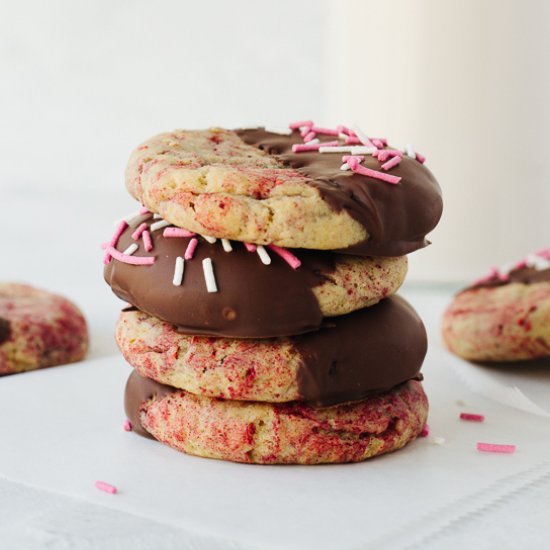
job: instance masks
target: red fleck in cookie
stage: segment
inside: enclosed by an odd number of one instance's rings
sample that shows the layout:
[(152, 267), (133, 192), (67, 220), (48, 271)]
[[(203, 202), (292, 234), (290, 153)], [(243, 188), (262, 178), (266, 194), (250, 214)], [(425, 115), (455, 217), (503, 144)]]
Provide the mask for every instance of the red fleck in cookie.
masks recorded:
[(326, 319), (325, 326), (316, 332), (276, 339), (234, 339), (186, 335), (178, 333), (172, 326), (144, 313), (134, 310), (122, 312), (116, 327), (116, 340), (125, 358), (141, 375), (195, 394), (228, 399), (279, 402), (302, 400), (322, 405), (329, 405), (359, 400), (375, 393), (386, 391), (413, 378), (418, 378), (427, 347), (426, 333), (422, 322), (412, 307), (400, 297), (394, 295), (371, 307), (343, 316)]
[(420, 434), (427, 418), (428, 403), (420, 382), (410, 381), (392, 390), (355, 403), (320, 409), (305, 403), (272, 404), (255, 402), (230, 401), (199, 396), (142, 378), (135, 372), (130, 375), (126, 388), (125, 408), (134, 430), (143, 435), (154, 438), (182, 452), (205, 457), (248, 463), (269, 464), (310, 464), (356, 462), (401, 448)]
[(287, 135), (271, 132), (261, 128), (230, 131), (217, 128), (195, 131), (179, 130), (158, 135), (146, 141), (132, 153), (126, 171), (126, 185), (130, 193), (145, 206), (177, 226), (205, 235), (265, 245), (323, 250), (345, 249), (349, 254), (373, 256), (401, 256), (427, 245), (426, 236), (437, 224), (442, 212), (441, 190), (431, 172), (423, 164), (424, 158), (408, 148), (404, 151), (387, 147), (385, 140), (366, 137), (348, 130), (319, 128), (308, 122), (303, 128), (297, 127)]
[(285, 249), (277, 247), (245, 246), (242, 242), (215, 239), (172, 226), (166, 221), (153, 218), (152, 214), (136, 215), (129, 225), (124, 220), (108, 246), (104, 278), (117, 296), (143, 311), (172, 324), (185, 333), (247, 338), (262, 338), (298, 334), (318, 329), (326, 316), (342, 315), (374, 304), (395, 292), (403, 282), (407, 269), (407, 257), (358, 257), (322, 251)]
[(509, 270), (492, 270), (490, 274), (456, 296), (444, 315), (442, 326), (443, 337), (449, 350), (459, 356), (472, 361), (511, 361), (550, 357), (550, 249), (529, 256)]
[(78, 308), (68, 300), (60, 296), (22, 284), (8, 283), (0, 283), (0, 375), (15, 373), (69, 363), (81, 360), (85, 356), (88, 345), (88, 336), (86, 322)]

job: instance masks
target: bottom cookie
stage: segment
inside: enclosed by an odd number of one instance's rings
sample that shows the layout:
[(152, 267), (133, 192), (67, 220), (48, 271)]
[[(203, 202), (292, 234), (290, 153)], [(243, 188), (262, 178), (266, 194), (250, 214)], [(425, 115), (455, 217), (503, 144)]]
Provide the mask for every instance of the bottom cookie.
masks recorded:
[(182, 452), (205, 457), (248, 463), (267, 464), (311, 464), (357, 462), (399, 449), (418, 436), (425, 424), (428, 410), (428, 401), (420, 382), (412, 380), (389, 391), (358, 402), (326, 408), (318, 408), (299, 402), (279, 404), (233, 401), (200, 396), (152, 381), (133, 372), (128, 379), (125, 397), (125, 409), (135, 431), (164, 443)]

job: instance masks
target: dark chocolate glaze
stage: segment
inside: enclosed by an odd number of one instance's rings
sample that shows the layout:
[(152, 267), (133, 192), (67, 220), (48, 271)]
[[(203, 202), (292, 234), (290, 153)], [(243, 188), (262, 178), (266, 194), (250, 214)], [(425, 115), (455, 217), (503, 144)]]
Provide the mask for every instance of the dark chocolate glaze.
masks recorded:
[[(232, 242), (233, 252), (224, 252), (220, 241), (210, 244), (200, 237), (193, 259), (186, 260), (182, 286), (174, 286), (172, 282), (176, 257), (183, 256), (190, 238), (162, 238), (162, 229), (153, 233), (154, 250), (147, 254), (141, 242), (134, 256), (157, 256), (154, 265), (137, 266), (126, 264), (114, 259), (105, 267), (104, 277), (116, 295), (141, 310), (176, 326), (178, 330), (186, 333), (245, 338), (261, 338), (298, 334), (318, 329), (322, 324), (323, 316), (312, 289), (323, 281), (334, 269), (334, 255), (329, 252), (302, 250), (294, 251), (303, 263), (296, 271), (273, 252), (269, 252), (272, 262), (267, 266), (262, 264), (257, 254), (248, 252), (240, 242)], [(201, 260), (208, 257), (212, 259), (218, 290), (215, 294), (206, 291)], [(134, 242), (130, 236), (134, 230), (146, 217), (142, 217), (122, 234), (117, 247), (121, 251)]]
[(400, 296), (392, 296), (371, 307), (343, 316), (325, 319), (325, 326), (319, 331), (291, 338), (303, 357), (303, 363), (298, 373), (299, 392), (303, 399), (319, 406), (326, 406), (363, 399), (371, 394), (387, 391), (399, 384), (418, 376), (427, 350), (427, 337), (423, 323), (413, 308)]
[(153, 438), (151, 434), (144, 429), (140, 421), (140, 414), (141, 408), (145, 403), (151, 399), (160, 399), (169, 394), (180, 391), (173, 387), (161, 384), (155, 381), (141, 376), (135, 371), (133, 371), (127, 381), (125, 392), (124, 404), (126, 415), (132, 426), (132, 431), (146, 437)]
[(10, 321), (4, 318), (0, 317), (0, 345), (10, 339), (11, 335), (11, 325)]
[[(235, 130), (243, 141), (278, 157), (283, 163), (310, 178), (310, 184), (318, 189), (324, 200), (336, 211), (345, 210), (367, 230), (368, 238), (345, 249), (340, 252), (358, 255), (399, 256), (427, 246), (426, 235), (437, 225), (442, 213), (442, 199), (440, 187), (431, 172), (419, 162), (404, 156), (400, 164), (388, 172), (403, 178), (397, 185), (390, 184), (348, 171), (341, 171), (342, 154), (292, 153), (292, 145), (303, 142), (298, 131), (294, 131), (291, 136), (268, 132), (261, 128)], [(367, 155), (362, 165), (381, 172), (381, 165), (376, 158)], [(323, 142), (332, 139), (328, 136)]]
[[(298, 371), (298, 386), (301, 400), (322, 407), (362, 400), (370, 395), (387, 391), (411, 379), (421, 380), (420, 370), (427, 350), (427, 339), (425, 329), (422, 322), (412, 307), (404, 299), (393, 295), (374, 306), (343, 316), (327, 319), (326, 325), (317, 332), (292, 337), (291, 341), (302, 355), (302, 363)], [(161, 397), (167, 393), (178, 390), (132, 374), (126, 390), (126, 411), (131, 421), (137, 421), (140, 404), (154, 396)]]
[(496, 287), (514, 283), (527, 284), (531, 284), (543, 282), (550, 282), (550, 269), (546, 269), (538, 270), (531, 267), (524, 267), (519, 269), (514, 269), (510, 271), (506, 280), (502, 280), (496, 275), (487, 280), (475, 284), (470, 286), (466, 290), (478, 288)]

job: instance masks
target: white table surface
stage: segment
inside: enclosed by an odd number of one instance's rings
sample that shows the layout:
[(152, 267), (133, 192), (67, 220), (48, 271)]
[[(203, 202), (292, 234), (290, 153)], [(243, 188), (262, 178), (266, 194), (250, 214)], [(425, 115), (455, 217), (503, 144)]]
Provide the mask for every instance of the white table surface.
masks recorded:
[[(361, 464), (317, 467), (264, 467), (226, 463), (182, 455), (158, 443), (121, 430), (123, 388), (129, 369), (117, 352), (112, 335), (120, 303), (101, 280), (102, 264), (98, 243), (112, 232), (112, 219), (135, 207), (118, 185), (108, 202), (78, 190), (61, 196), (39, 189), (8, 189), (9, 208), (0, 228), (4, 236), (1, 278), (7, 280), (22, 280), (66, 294), (82, 307), (89, 322), (92, 344), (88, 359), (83, 363), (0, 379), (0, 548), (29, 549), (56, 548), (158, 549), (195, 548), (264, 549), (461, 548), (544, 548), (548, 535), (548, 502), (550, 498), (550, 421), (474, 393), (457, 372), (457, 362), (443, 349), (439, 336), (439, 317), (450, 296), (450, 290), (405, 288), (403, 292), (425, 320), (431, 340), (424, 371), (431, 408), (429, 421), (432, 434), (446, 438), (445, 445), (436, 445), (432, 438), (419, 439), (400, 452)], [(474, 450), (478, 440), (518, 444), (518, 451), (512, 456), (482, 455)], [(457, 420), (461, 410), (483, 413), (488, 417), (484, 424), (468, 424)], [(118, 495), (108, 495), (93, 488), (96, 479), (106, 480), (120, 488)], [(537, 387), (550, 387), (550, 376), (538, 372)]]

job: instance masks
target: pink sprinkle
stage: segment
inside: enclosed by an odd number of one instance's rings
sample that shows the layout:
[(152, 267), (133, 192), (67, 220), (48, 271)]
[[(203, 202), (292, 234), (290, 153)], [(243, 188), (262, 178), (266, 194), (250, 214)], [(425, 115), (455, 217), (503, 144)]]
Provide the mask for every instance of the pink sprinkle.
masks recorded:
[(464, 412), (460, 414), (460, 419), (462, 420), (476, 422), (483, 422), (485, 418), (484, 415), (479, 414), (467, 413)]
[(155, 261), (155, 257), (146, 257), (132, 256), (124, 254), (113, 247), (106, 243), (103, 243), (102, 246), (111, 256), (121, 262), (133, 265), (152, 265)]
[(516, 270), (525, 268), (527, 265), (527, 264), (526, 260), (522, 260), (514, 264), (513, 269)]
[(415, 153), (416, 159), (419, 163), (424, 164), (427, 158), (419, 153)]
[(360, 164), (354, 159), (349, 159), (347, 162), (353, 172), (357, 173), (364, 176), (376, 179), (392, 184), (396, 184), (400, 182), (402, 178), (398, 176), (395, 176), (385, 173), (370, 169)]
[(99, 480), (95, 482), (95, 487), (100, 490), (111, 494), (116, 494), (118, 489), (114, 486), (108, 483)]
[(184, 255), (184, 259), (186, 260), (190, 260), (193, 258), (196, 248), (198, 244), (198, 239), (196, 238), (192, 238), (189, 242), (185, 252)]
[(384, 149), (386, 150), (379, 151), (379, 155), (378, 157), (381, 162), (387, 161), (386, 160), (390, 157), (397, 156), (401, 157), (403, 156), (403, 152), (398, 150), (388, 149)]
[(128, 432), (133, 430), (132, 425), (130, 421), (128, 420), (126, 420), (123, 425), (123, 430)]
[(332, 141), (330, 142), (321, 143), (315, 144), (294, 144), (292, 147), (292, 152), (296, 153), (303, 152), (307, 152), (318, 151), (321, 146), (326, 147), (336, 146), (339, 145), (338, 141)]
[(267, 246), (281, 257), (285, 261), (294, 269), (296, 269), (301, 266), (301, 261), (289, 251), (287, 249), (271, 244)]
[(376, 149), (372, 154), (373, 157), (375, 158), (379, 158), (382, 151), (378, 149)]
[(142, 215), (146, 214), (150, 214), (150, 212), (146, 207), (142, 206), (139, 210), (139, 214)]
[(305, 142), (308, 142), (316, 138), (316, 133), (312, 131), (309, 131), (309, 132), (304, 135), (306, 136), (303, 136)]
[(293, 130), (298, 129), (302, 127), (312, 127), (314, 123), (310, 120), (303, 120), (305, 121), (301, 121), (293, 122), (289, 124), (289, 128)]
[(550, 248), (546, 248), (536, 251), (534, 254), (537, 256), (550, 260)]
[(353, 131), (347, 127), (343, 125), (339, 125), (338, 124), (337, 129), (338, 134), (344, 134), (348, 136), (350, 136), (354, 135)]
[(384, 170), (388, 170), (398, 165), (401, 161), (401, 157), (397, 156), (394, 156), (388, 161), (384, 163), (381, 167)]
[[(120, 237), (128, 225), (125, 220), (121, 220), (114, 234), (108, 244), (113, 248), (117, 246), (118, 241)], [(108, 252), (106, 252), (103, 262), (104, 264), (108, 264), (110, 260), (112, 255)]]
[(182, 228), (172, 227), (166, 227), (163, 232), (163, 237), (167, 238), (194, 237), (195, 233), (188, 230)]
[(147, 229), (147, 223), (143, 222), (138, 227), (132, 234), (131, 237), (132, 239), (137, 241), (140, 238), (143, 231)]
[(381, 148), (384, 147), (384, 144), (380, 139), (376, 138), (370, 138), (375, 147)]
[(345, 140), (345, 144), (350, 145), (359, 145), (363, 143), (355, 136), (348, 136)]
[(153, 249), (153, 244), (151, 238), (150, 232), (148, 230), (144, 230), (142, 234), (142, 237), (146, 251), (149, 252)]
[(478, 442), (476, 445), (477, 450), (483, 452), (498, 453), (509, 454), (513, 454), (516, 450), (516, 445), (497, 444)]
[(318, 134), (329, 135), (334, 136), (338, 136), (339, 134), (338, 130), (331, 129), (327, 128), (313, 126), (310, 130)]
[(255, 244), (247, 243), (245, 241), (244, 245), (247, 251), (250, 252), (256, 252), (257, 247)]
[(426, 437), (428, 436), (430, 432), (429, 425), (426, 423), (422, 429), (422, 430), (419, 435), (421, 436), (419, 437)]
[[(361, 155), (345, 155), (341, 158), (343, 162), (352, 163), (358, 163), (363, 161), (365, 157)], [(350, 166), (351, 168), (351, 163)]]

